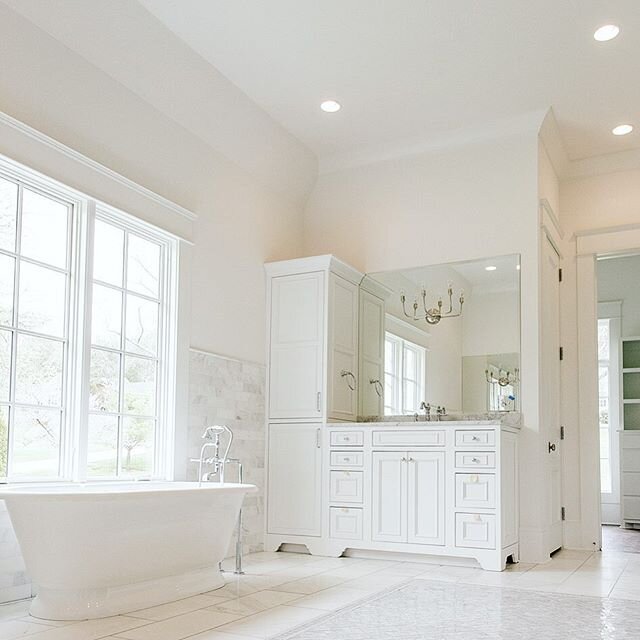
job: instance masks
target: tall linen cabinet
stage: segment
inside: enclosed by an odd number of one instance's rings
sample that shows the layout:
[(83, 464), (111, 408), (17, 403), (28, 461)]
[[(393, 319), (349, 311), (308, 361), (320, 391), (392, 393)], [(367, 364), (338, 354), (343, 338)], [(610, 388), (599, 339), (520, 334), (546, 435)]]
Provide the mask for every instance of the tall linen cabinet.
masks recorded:
[[(359, 322), (361, 273), (331, 255), (265, 264), (267, 283), (267, 485), (267, 533), (309, 536), (322, 536), (322, 448), (324, 433), (322, 426), (328, 422), (352, 422), (357, 419), (359, 408)], [(383, 372), (369, 366), (367, 370), (372, 380), (381, 380)], [(369, 294), (366, 308), (375, 308), (376, 297)], [(369, 343), (384, 340), (382, 334), (377, 338), (368, 337)]]

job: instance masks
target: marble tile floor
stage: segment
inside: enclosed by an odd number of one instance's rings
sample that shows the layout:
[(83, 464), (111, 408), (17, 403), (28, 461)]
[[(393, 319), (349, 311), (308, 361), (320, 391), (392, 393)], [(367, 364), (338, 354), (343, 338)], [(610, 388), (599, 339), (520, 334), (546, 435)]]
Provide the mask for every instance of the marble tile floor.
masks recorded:
[(602, 530), (602, 543), (603, 549), (608, 550), (623, 551), (633, 553), (640, 553), (640, 529), (627, 529), (614, 525), (603, 525)]
[[(41, 621), (28, 616), (29, 601), (21, 601), (0, 606), (0, 640), (11, 640), (28, 637), (37, 640), (183, 640), (255, 640), (277, 636), (331, 613), (380, 594), (390, 593), (409, 582), (429, 581), (433, 588), (461, 585), (476, 586), (464, 597), (473, 598), (473, 593), (508, 591), (510, 602), (521, 601), (524, 608), (535, 592), (590, 597), (594, 604), (624, 601), (619, 609), (624, 612), (626, 602), (634, 611), (640, 611), (640, 554), (611, 551), (599, 553), (562, 550), (547, 563), (538, 565), (519, 563), (501, 573), (487, 572), (472, 567), (354, 558), (327, 558), (291, 553), (256, 553), (245, 557), (245, 576), (225, 575), (227, 583), (222, 589), (159, 606), (105, 619), (73, 623)], [(344, 640), (352, 637), (345, 632)]]

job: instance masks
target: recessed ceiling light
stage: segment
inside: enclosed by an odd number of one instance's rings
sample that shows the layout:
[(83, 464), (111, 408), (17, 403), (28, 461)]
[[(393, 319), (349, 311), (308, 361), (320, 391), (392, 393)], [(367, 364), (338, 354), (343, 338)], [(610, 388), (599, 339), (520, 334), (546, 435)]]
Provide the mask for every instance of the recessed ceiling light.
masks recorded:
[(601, 42), (605, 42), (614, 39), (620, 33), (620, 28), (616, 25), (611, 24), (607, 24), (600, 27), (594, 32), (594, 39)]
[(341, 108), (341, 104), (334, 100), (326, 100), (321, 103), (320, 108), (324, 111), (328, 113), (333, 113), (339, 111)]
[(498, 268), (496, 266), (490, 265), (488, 266), (486, 266), (485, 269), (487, 271), (494, 271)]
[(633, 126), (629, 124), (622, 124), (617, 126), (612, 129), (612, 133), (617, 136), (621, 136), (629, 134), (633, 131)]
[(519, 271), (521, 267), (519, 263), (517, 266), (516, 264), (516, 270), (517, 270)]

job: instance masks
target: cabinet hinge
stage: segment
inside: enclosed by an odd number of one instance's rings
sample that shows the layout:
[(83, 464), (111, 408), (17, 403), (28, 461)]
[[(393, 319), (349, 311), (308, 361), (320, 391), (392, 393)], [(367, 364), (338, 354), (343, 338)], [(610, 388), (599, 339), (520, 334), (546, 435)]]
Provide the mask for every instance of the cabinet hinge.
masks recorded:
[(561, 507), (561, 520), (564, 521), (566, 520), (566, 509), (563, 505), (563, 507)]
[(559, 346), (559, 360), (562, 361), (564, 357), (564, 353), (562, 345), (560, 348)]
[(564, 440), (565, 438), (565, 429), (564, 425), (561, 425), (560, 428), (560, 440)]
[(562, 268), (559, 268), (558, 272), (559, 278), (559, 282), (562, 282), (563, 280), (563, 272)]

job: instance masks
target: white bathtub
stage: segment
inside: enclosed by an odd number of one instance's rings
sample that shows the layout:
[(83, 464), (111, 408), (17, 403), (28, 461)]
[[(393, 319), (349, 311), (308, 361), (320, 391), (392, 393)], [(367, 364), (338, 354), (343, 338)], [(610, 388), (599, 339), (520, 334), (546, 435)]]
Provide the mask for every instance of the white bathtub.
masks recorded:
[(226, 555), (242, 501), (246, 493), (257, 490), (254, 485), (180, 482), (135, 482), (130, 483), (0, 486), (0, 499), (4, 499), (19, 542), (28, 571), (39, 592), (31, 605), (31, 614), (39, 618), (58, 620), (74, 620), (104, 617), (136, 610), (219, 588), (224, 584), (217, 565)]

